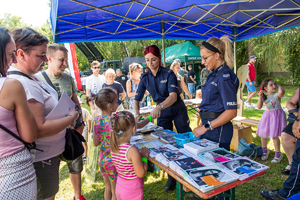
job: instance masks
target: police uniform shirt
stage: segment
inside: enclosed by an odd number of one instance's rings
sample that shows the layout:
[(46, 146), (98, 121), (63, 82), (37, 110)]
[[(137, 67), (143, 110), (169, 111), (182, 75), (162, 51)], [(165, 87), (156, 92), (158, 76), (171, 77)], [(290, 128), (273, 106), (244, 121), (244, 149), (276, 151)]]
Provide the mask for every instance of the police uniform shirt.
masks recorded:
[(155, 76), (151, 73), (151, 69), (147, 72), (142, 74), (140, 83), (139, 83), (135, 98), (136, 101), (141, 101), (143, 98), (145, 91), (148, 90), (151, 95), (153, 99), (156, 103), (160, 103), (164, 101), (167, 97), (168, 98), (170, 93), (173, 92), (177, 93), (177, 99), (179, 99), (180, 98), (179, 93), (177, 80), (176, 76), (172, 70), (160, 66)]
[(219, 67), (215, 69), (208, 75), (206, 83), (202, 89), (203, 97), (202, 101), (199, 107), (203, 112), (223, 112), (229, 109), (237, 109), (237, 98), (236, 96), (239, 84), (239, 81), (236, 75), (225, 63)]

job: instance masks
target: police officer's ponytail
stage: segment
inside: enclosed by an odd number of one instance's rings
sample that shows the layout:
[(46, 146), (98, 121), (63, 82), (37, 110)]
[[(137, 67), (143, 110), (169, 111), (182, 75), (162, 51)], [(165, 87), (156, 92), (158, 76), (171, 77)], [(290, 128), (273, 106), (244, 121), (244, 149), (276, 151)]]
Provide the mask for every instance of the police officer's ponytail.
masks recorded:
[(224, 46), (225, 44), (224, 59), (227, 65), (231, 68), (234, 66), (234, 59), (232, 46), (231, 41), (228, 36), (223, 36), (219, 39), (223, 42)]
[[(234, 64), (233, 51), (231, 41), (228, 36), (222, 36), (220, 39), (215, 37), (213, 37), (209, 38), (206, 42), (213, 46), (213, 47), (217, 48), (218, 52), (219, 54), (220, 52), (220, 57), (221, 61), (225, 61), (227, 65), (231, 68), (232, 68)], [(208, 48), (203, 45), (199, 48)]]

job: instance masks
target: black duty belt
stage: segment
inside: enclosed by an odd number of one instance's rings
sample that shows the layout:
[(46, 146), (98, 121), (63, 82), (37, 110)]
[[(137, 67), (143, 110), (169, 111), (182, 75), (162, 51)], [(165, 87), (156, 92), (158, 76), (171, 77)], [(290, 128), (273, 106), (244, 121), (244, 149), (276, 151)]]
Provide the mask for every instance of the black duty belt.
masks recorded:
[(221, 115), (223, 112), (200, 112), (201, 119), (205, 119), (203, 120), (208, 119), (214, 119)]

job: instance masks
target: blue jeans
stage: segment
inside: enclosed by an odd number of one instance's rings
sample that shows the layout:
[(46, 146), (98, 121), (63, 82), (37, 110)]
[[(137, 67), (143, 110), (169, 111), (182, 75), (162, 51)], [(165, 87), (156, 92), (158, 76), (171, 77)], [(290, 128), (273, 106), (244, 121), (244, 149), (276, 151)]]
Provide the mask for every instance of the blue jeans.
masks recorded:
[(281, 196), (285, 198), (290, 197), (300, 192), (300, 139), (297, 139), (295, 151), (294, 152), (292, 164), (289, 177), (286, 180), (283, 185), (282, 189), (279, 190), (278, 193)]
[(190, 94), (195, 93), (195, 83), (188, 83), (188, 89)]

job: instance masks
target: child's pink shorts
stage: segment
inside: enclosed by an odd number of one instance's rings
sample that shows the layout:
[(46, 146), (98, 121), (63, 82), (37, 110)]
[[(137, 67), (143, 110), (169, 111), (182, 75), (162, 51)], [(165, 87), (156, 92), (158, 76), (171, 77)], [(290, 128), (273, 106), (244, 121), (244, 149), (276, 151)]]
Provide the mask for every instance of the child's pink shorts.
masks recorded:
[(116, 186), (116, 196), (118, 200), (126, 200), (130, 199), (131, 200), (143, 200), (143, 194), (144, 178), (128, 179), (120, 178), (122, 177), (118, 176)]

